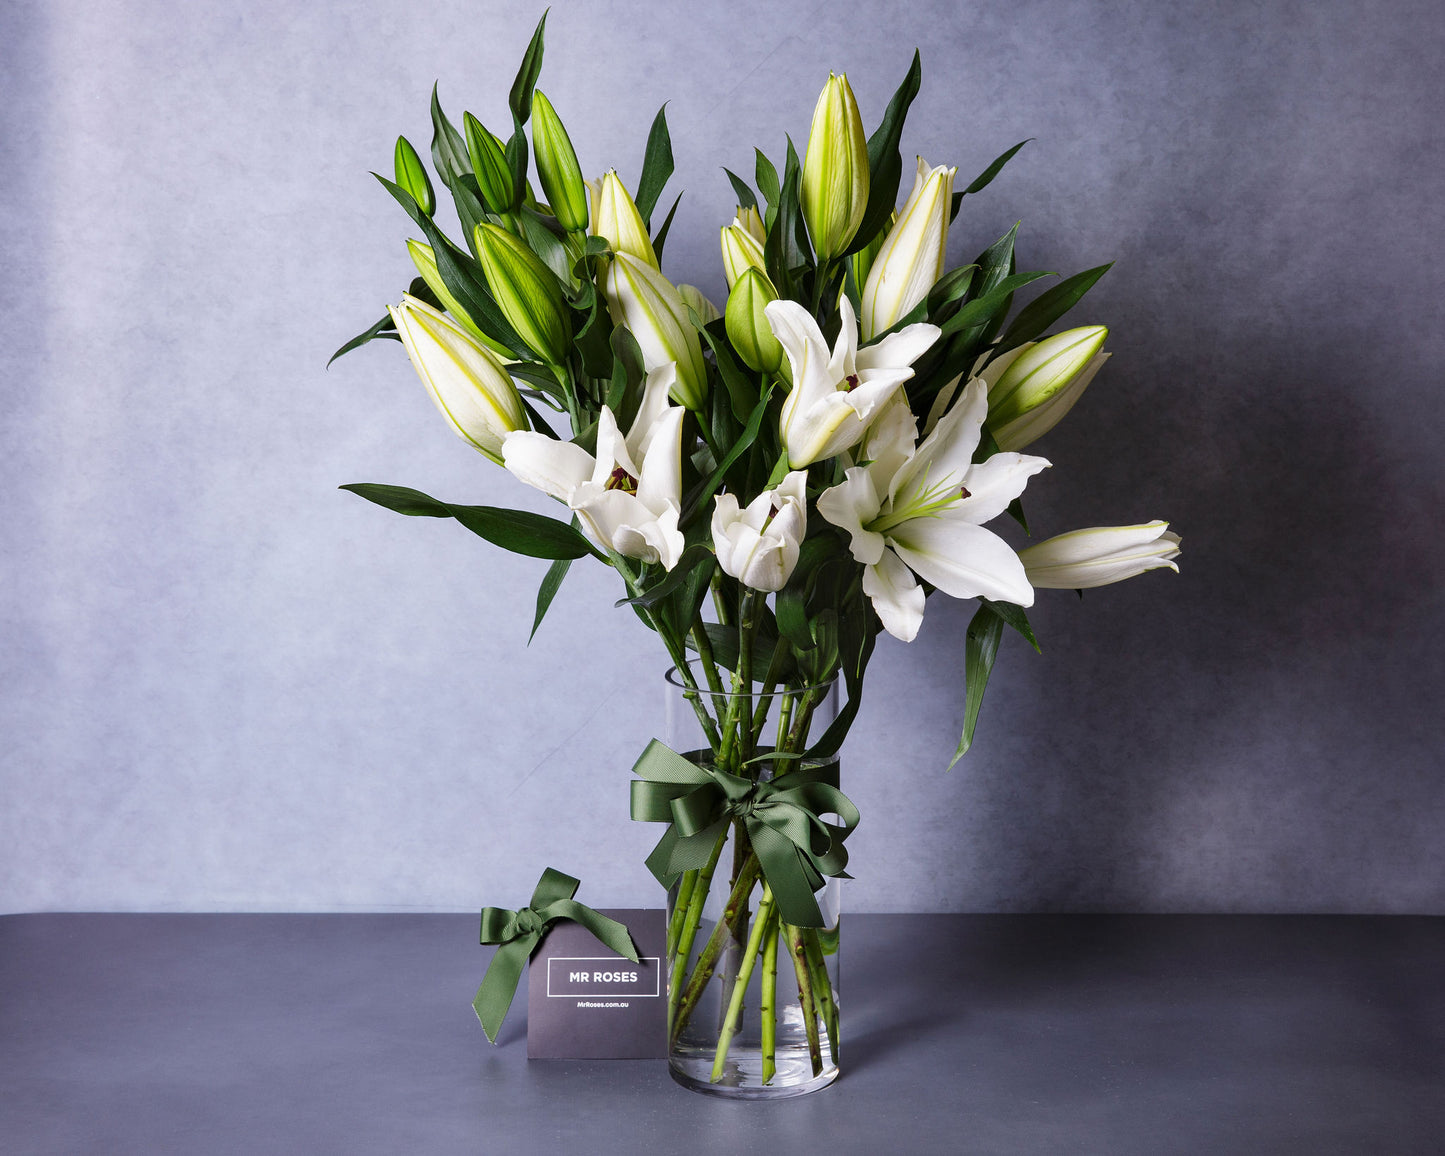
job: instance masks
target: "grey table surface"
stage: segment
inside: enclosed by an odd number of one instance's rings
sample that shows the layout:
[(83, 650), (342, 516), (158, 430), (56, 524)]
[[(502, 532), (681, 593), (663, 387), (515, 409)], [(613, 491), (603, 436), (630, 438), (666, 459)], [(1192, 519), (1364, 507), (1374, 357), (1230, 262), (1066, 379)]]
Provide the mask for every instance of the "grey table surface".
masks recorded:
[(487, 1045), (468, 1003), (492, 950), (475, 944), (475, 917), (448, 915), (46, 915), (0, 917), (0, 1152), (17, 1153), (795, 1153), (1445, 1153), (1445, 918), (1388, 916), (1243, 916), (861, 915), (845, 918), (842, 988), (844, 1074), (832, 1088), (787, 1103), (751, 1104), (717, 1100), (678, 1088), (660, 1061), (528, 1062), (521, 997), (495, 1048)]

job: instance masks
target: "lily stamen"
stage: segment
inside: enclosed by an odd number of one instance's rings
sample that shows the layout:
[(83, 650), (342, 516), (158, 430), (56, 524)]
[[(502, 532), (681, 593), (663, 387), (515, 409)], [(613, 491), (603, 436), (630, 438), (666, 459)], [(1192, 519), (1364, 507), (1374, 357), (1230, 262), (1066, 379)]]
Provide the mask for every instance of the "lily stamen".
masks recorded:
[(638, 483), (637, 479), (630, 474), (622, 467), (618, 465), (611, 473), (604, 487), (607, 490), (618, 490), (628, 494), (636, 494)]

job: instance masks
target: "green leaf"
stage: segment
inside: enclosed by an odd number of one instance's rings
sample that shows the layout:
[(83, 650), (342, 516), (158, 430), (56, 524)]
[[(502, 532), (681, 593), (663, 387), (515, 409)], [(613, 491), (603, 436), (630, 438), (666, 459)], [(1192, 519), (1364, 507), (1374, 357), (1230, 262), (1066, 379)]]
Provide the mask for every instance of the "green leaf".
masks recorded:
[(953, 270), (943, 276), (930, 291), (927, 297), (926, 317), (934, 319), (937, 324), (945, 320), (957, 310), (950, 307), (967, 296), (974, 278), (978, 272), (978, 265), (968, 265)]
[(515, 119), (523, 124), (530, 118), (532, 94), (541, 70), (544, 48), (544, 29), (548, 11), (544, 12), (537, 25), (509, 93), (509, 106)]
[(439, 103), (437, 84), (434, 85), (431, 101), (431, 115), (434, 131), (431, 148), (434, 165), (443, 182), (450, 188), (464, 174), (471, 172), (470, 160), (464, 138), (446, 117)]
[(719, 372), (728, 391), (733, 414), (741, 422), (747, 421), (757, 404), (759, 395), (753, 379), (736, 361), (726, 338), (725, 319), (721, 318), (706, 326), (700, 327), (699, 332), (703, 339), (713, 351)]
[(757, 198), (751, 189), (741, 177), (724, 167), (724, 171), (733, 187), (738, 207), (745, 209), (757, 207)]
[[(567, 574), (573, 560), (568, 558), (560, 558), (553, 561), (543, 578), (537, 593), (535, 617), (528, 640), (529, 646)], [(572, 524), (576, 525), (575, 517)]]
[(980, 597), (981, 604), (1023, 636), (1036, 651), (1041, 653), (1041, 649), (1024, 609), (1016, 604), (1005, 602), (996, 602)]
[(379, 337), (401, 340), (396, 333), (393, 321), (389, 312), (369, 328), (351, 339), (338, 349), (327, 362), (327, 367), (339, 357)]
[(687, 505), (689, 513), (682, 521), (690, 522), (693, 516), (706, 505), (721, 484), (729, 468), (752, 444), (758, 435), (766, 414), (773, 386), (769, 385), (762, 395), (743, 430), (712, 473), (689, 498)]
[(681, 191), (674, 202), (661, 227), (652, 238), (655, 255), (661, 260), (665, 243), (682, 195)]
[(570, 285), (570, 262), (562, 241), (547, 226), (540, 215), (529, 209), (522, 208), (516, 215), (522, 230), (522, 238), (533, 251), (547, 266), (564, 286)]
[(651, 215), (664, 186), (674, 171), (674, 161), (666, 118), (666, 103), (657, 112), (650, 130), (635, 202), (639, 212), (650, 230)]
[(1013, 156), (1033, 138), (1028, 138), (1007, 150), (992, 162), (984, 172), (965, 189), (953, 195), (951, 209), (951, 218), (957, 215), (964, 196), (978, 193), (990, 183)]
[(715, 557), (709, 545), (699, 542), (687, 547), (671, 570), (667, 571), (663, 579), (637, 596), (617, 600), (616, 606), (632, 605), (650, 607), (667, 598), (689, 581), (695, 568), (710, 559), (715, 562)]
[(777, 203), (780, 192), (779, 179), (775, 168), (772, 163), (760, 149), (755, 149), (756, 158), (755, 171), (755, 179), (759, 190), (770, 205)]
[(1002, 308), (1006, 307), (1007, 300), (1018, 288), (1040, 278), (1057, 275), (1050, 272), (1037, 271), (1011, 275), (1001, 280), (992, 290), (966, 304), (942, 326), (943, 336), (947, 337), (988, 320)]
[(895, 206), (902, 173), (902, 164), (899, 147), (903, 126), (909, 109), (921, 86), (921, 64), (919, 54), (915, 51), (909, 70), (890, 101), (879, 127), (868, 140), (868, 153), (870, 172), (869, 198), (862, 222), (848, 253), (863, 249), (885, 225)]
[(961, 739), (948, 769), (952, 769), (968, 750), (972, 743), (982, 700), (996, 656), (1004, 625), (1004, 619), (988, 607), (980, 607), (969, 626), (966, 635), (965, 660), (966, 693), (964, 726)]
[(363, 483), (344, 485), (340, 487), (381, 506), (406, 515), (455, 519), (474, 533), (494, 544), (515, 553), (547, 559), (573, 559), (597, 552), (576, 528), (560, 521), (530, 512), (483, 506), (464, 506), (445, 503), (414, 489), (392, 485)]
[(1015, 519), (1023, 529), (1026, 534), (1030, 533), (1028, 523), (1022, 503), (1021, 498), (1017, 497), (1007, 507), (1008, 514)]
[(996, 353), (1005, 352), (1040, 336), (1051, 325), (1071, 309), (1112, 266), (1111, 262), (1071, 276), (1039, 296), (1021, 311), (1003, 334)]

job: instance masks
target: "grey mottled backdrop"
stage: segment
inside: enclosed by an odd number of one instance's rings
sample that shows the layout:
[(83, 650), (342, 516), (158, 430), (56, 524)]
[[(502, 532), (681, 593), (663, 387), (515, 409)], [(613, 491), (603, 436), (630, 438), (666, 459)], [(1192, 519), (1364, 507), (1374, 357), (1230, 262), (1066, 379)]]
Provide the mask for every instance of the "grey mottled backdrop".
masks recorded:
[[(1045, 592), (1034, 615), (1044, 655), (1006, 640), (973, 754), (945, 775), (960, 723), (964, 607), (933, 601), (919, 642), (881, 645), (846, 759), (848, 788), (864, 810), (846, 902), (854, 910), (1445, 911), (1445, 794), (1440, 765), (1442, 326), (1442, 86), (1445, 26), (1438, 3), (916, 3), (663, 5), (554, 3), (542, 85), (568, 122), (588, 172), (615, 165), (634, 182), (650, 117), (667, 100), (684, 198), (667, 252), (668, 273), (723, 296), (715, 233), (733, 204), (719, 165), (747, 171), (755, 141), (777, 154), (785, 129), (800, 140), (828, 69), (846, 69), (871, 127), (919, 44), (925, 80), (903, 145), (971, 176), (1011, 143), (1036, 138), (954, 228), (955, 256), (967, 259), (1021, 216), (1023, 264), (1068, 272), (1117, 258), (1078, 318), (1112, 325), (1114, 359), (1069, 421), (1038, 447), (1056, 464), (1028, 490), (1037, 529), (1170, 518), (1185, 537), (1182, 575), (1155, 574), (1087, 596)], [(374, 346), (323, 370), (330, 351), (377, 316), (409, 280), (406, 219), (366, 172), (386, 168), (398, 132), (424, 143), (432, 81), (450, 108), (503, 124), (505, 92), (538, 11), (522, 6), (14, 0), (0, 7), (0, 397), (0, 622), (0, 909), (459, 909), (522, 900), (544, 863), (582, 875), (594, 903), (656, 901), (641, 859), (658, 832), (626, 821), (628, 766), (659, 723), (660, 650), (625, 611), (606, 572), (579, 567), (532, 647), (525, 638), (540, 563), (500, 553), (451, 524), (391, 516), (334, 488), (360, 479), (408, 484), (458, 501), (542, 505), (444, 429), (397, 345)]]

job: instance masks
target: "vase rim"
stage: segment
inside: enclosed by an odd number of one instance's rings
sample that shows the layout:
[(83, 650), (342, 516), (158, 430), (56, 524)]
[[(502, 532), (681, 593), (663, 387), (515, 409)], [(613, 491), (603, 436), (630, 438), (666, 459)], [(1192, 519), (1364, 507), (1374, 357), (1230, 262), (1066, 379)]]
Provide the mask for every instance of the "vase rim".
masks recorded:
[[(779, 685), (770, 690), (758, 690), (741, 693), (727, 689), (719, 691), (704, 691), (709, 695), (729, 698), (734, 697), (752, 699), (769, 698), (817, 690), (832, 691), (839, 683), (837, 674), (832, 679), (819, 683), (812, 683), (799, 686)], [(681, 691), (691, 689), (677, 679), (678, 666), (672, 665), (665, 671), (664, 680), (671, 686)]]

